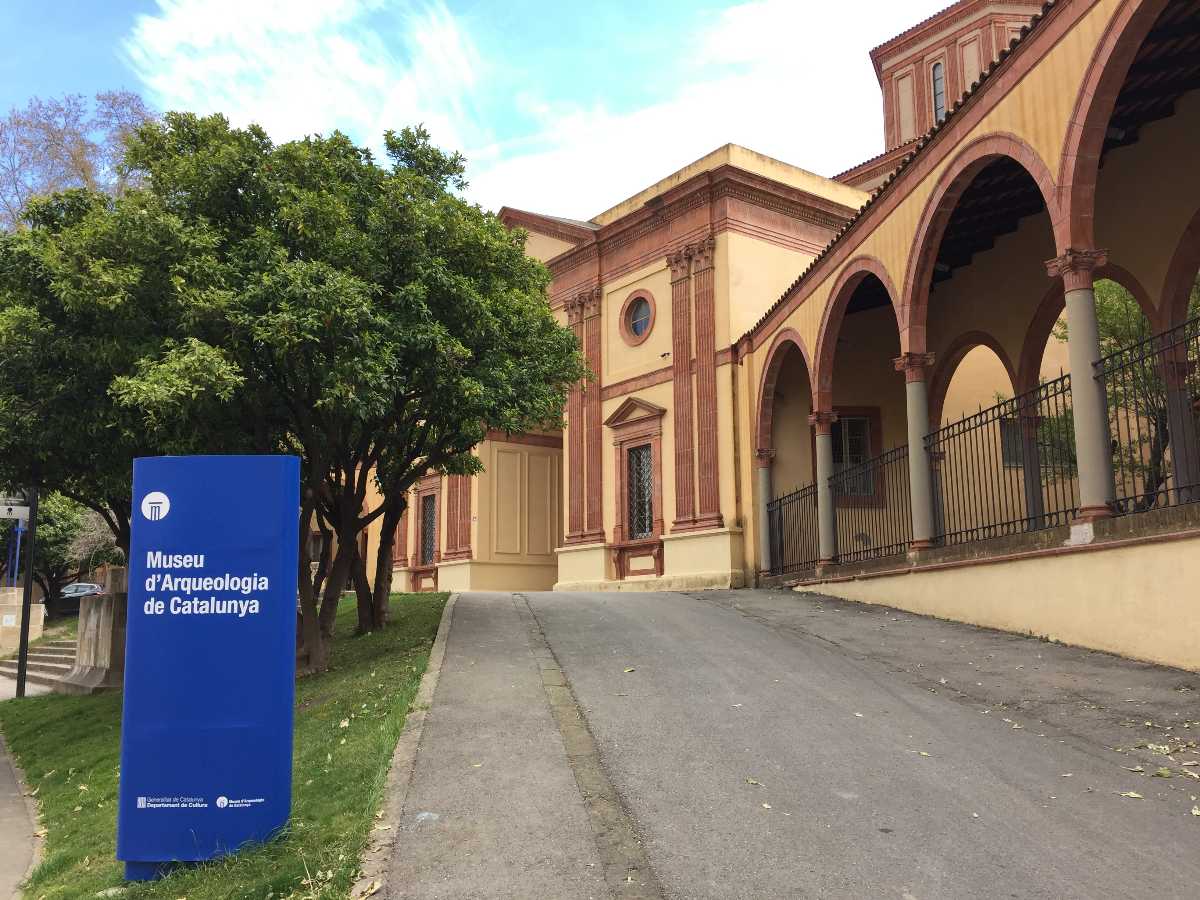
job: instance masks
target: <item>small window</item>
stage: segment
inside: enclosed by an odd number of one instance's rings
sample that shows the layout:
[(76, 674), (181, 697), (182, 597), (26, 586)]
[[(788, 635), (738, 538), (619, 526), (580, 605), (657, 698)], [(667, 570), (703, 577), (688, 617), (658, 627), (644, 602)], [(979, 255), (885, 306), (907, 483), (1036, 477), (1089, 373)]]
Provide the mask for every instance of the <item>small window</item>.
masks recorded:
[(650, 443), (630, 448), (627, 452), (627, 479), (629, 495), (628, 520), (629, 537), (632, 541), (652, 536), (654, 515), (653, 504), (653, 485), (652, 448)]
[(636, 337), (641, 337), (648, 332), (651, 322), (651, 310), (649, 302), (644, 297), (638, 297), (630, 306), (628, 312), (628, 326), (631, 333)]
[(932, 89), (935, 121), (940, 122), (945, 117), (946, 109), (944, 66), (940, 61), (932, 66)]
[[(838, 474), (850, 470), (855, 470), (870, 459), (871, 436), (869, 418), (862, 416), (843, 416), (835, 422), (832, 429), (832, 441), (834, 472)], [(866, 469), (859, 469), (840, 481), (840, 496), (867, 497), (874, 495), (873, 473)]]
[(436, 494), (426, 494), (421, 499), (421, 530), (420, 563), (425, 566), (432, 565), (435, 561), (437, 541), (437, 531), (436, 512), (438, 499)]
[(1020, 421), (1015, 418), (1004, 418), (999, 421), (1000, 429), (1002, 464), (1005, 468), (1023, 468), (1023, 450), (1022, 429)]

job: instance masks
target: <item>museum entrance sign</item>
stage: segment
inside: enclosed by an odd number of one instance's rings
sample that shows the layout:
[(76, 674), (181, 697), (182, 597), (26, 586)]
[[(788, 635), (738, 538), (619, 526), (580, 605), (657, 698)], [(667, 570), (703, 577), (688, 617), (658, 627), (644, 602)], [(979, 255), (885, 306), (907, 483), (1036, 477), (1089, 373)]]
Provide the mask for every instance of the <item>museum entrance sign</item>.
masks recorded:
[(207, 860), (271, 838), (289, 819), (291, 796), (298, 548), (299, 460), (284, 456), (145, 457), (134, 461), (133, 497), (117, 851), (131, 881), (158, 877), (173, 863)]

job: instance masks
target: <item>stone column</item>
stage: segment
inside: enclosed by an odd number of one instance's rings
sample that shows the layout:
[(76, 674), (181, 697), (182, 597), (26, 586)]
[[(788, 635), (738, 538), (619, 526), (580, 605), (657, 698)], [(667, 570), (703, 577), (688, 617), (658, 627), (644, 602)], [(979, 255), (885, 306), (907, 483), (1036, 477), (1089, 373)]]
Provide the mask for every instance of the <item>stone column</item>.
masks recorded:
[(1073, 418), (1080, 499), (1079, 521), (1088, 522), (1112, 516), (1112, 502), (1115, 496), (1113, 468), (1106, 396), (1102, 382), (1094, 377), (1094, 365), (1100, 358), (1099, 338), (1093, 286), (1094, 270), (1106, 263), (1106, 250), (1068, 250), (1063, 255), (1046, 262), (1048, 274), (1063, 280), (1068, 329), (1068, 351), (1071, 376)]
[(1018, 413), (1022, 444), (1022, 473), (1025, 496), (1026, 526), (1027, 530), (1034, 531), (1042, 529), (1045, 525), (1044, 499), (1041, 472), (1040, 448), (1038, 442), (1038, 429), (1042, 420), (1036, 409), (1022, 410)]
[(719, 528), (724, 524), (720, 509), (720, 477), (718, 457), (714, 272), (715, 238), (710, 234), (706, 239), (692, 246), (696, 328), (696, 385), (699, 499), (696, 526), (702, 528)]
[(911, 548), (915, 551), (927, 550), (933, 546), (935, 520), (932, 484), (932, 468), (925, 442), (929, 429), (929, 416), (927, 386), (927, 373), (934, 360), (933, 353), (910, 353), (903, 354), (893, 361), (896, 369), (905, 375), (912, 537)]
[(823, 567), (836, 563), (838, 555), (836, 513), (836, 500), (830, 480), (834, 473), (832, 441), (832, 425), (838, 420), (835, 412), (817, 412), (809, 416), (809, 423), (815, 430), (815, 441), (819, 554), (819, 565)]
[(584, 387), (583, 409), (586, 478), (585, 485), (585, 526), (584, 541), (602, 541), (604, 537), (602, 502), (602, 428), (601, 401), (601, 286), (596, 287), (582, 295), (584, 331), (584, 345), (587, 364), (596, 377)]
[(687, 530), (695, 525), (695, 491), (693, 401), (691, 366), (691, 298), (690, 253), (685, 249), (667, 256), (671, 272), (672, 296), (672, 360), (675, 484), (675, 504), (676, 512), (672, 530)]
[(1200, 410), (1196, 408), (1190, 395), (1188, 381), (1195, 369), (1195, 362), (1187, 359), (1187, 344), (1180, 344), (1166, 351), (1167, 358), (1163, 363), (1172, 471), (1176, 503), (1188, 503), (1200, 499), (1200, 430), (1197, 415)]
[(760, 570), (771, 573), (776, 562), (770, 527), (768, 505), (773, 500), (772, 465), (775, 454), (773, 449), (761, 448), (756, 451), (756, 478), (758, 494), (757, 517), (757, 528), (759, 536), (760, 554)]
[[(584, 406), (582, 381), (572, 385), (568, 395), (566, 420), (567, 428), (567, 463), (566, 467), (568, 506), (566, 542), (577, 543), (582, 540), (584, 529), (584, 484), (585, 476), (584, 453)], [(583, 351), (583, 305), (578, 297), (572, 297), (565, 302), (569, 326)]]

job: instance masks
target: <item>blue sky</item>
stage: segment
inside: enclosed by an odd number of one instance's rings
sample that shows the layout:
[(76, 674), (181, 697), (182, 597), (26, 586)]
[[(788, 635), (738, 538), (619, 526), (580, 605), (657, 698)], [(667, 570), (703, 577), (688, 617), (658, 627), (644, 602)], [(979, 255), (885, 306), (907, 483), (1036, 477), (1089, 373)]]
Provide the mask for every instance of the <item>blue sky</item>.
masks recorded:
[(340, 127), (362, 143), (377, 147), (382, 130), (423, 121), (439, 143), (468, 155), (469, 197), (492, 209), (507, 204), (580, 219), (592, 216), (730, 140), (828, 176), (883, 150), (879, 90), (867, 55), (869, 49), (940, 8), (939, 0), (866, 0), (830, 5), (793, 0), (650, 0), (613, 2), (441, 0), (5, 0), (0, 5), (0, 32), (6, 35), (6, 54), (0, 57), (0, 110), (23, 104), (30, 96), (124, 88), (140, 91), (155, 108), (225, 112), (237, 125), (257, 120), (278, 140)]

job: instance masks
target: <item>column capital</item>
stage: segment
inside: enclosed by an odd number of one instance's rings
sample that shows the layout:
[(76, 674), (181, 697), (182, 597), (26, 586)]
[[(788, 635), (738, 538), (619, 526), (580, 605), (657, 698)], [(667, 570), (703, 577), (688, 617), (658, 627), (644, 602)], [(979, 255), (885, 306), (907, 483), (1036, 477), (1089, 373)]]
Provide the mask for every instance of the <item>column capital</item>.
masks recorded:
[(690, 275), (690, 268), (691, 254), (687, 251), (690, 249), (686, 247), (667, 254), (667, 261), (670, 268), (671, 276), (671, 282), (674, 283), (687, 279)]
[(808, 422), (815, 430), (818, 435), (827, 434), (831, 434), (832, 430), (832, 426), (838, 419), (838, 413), (831, 411), (821, 411), (810, 414), (808, 418)]
[(578, 324), (583, 320), (584, 311), (583, 294), (577, 294), (566, 299), (564, 306), (567, 316), (568, 324), (572, 326)]
[(715, 237), (711, 234), (695, 243), (688, 244), (683, 252), (693, 259), (693, 272), (697, 273), (713, 268), (713, 259), (715, 252)]
[(762, 468), (769, 467), (776, 455), (776, 450), (772, 448), (760, 448), (756, 450), (756, 466)]
[(589, 290), (579, 295), (582, 308), (582, 318), (586, 320), (598, 317), (601, 310), (602, 288), (598, 285)]
[(1102, 249), (1086, 250), (1068, 248), (1063, 254), (1045, 262), (1048, 277), (1063, 279), (1064, 291), (1092, 288), (1094, 270), (1106, 264), (1107, 260), (1107, 251)]
[(920, 353), (906, 352), (893, 360), (894, 367), (897, 372), (904, 372), (906, 383), (917, 382), (924, 382), (926, 378), (926, 370), (934, 365), (935, 359), (935, 353)]

